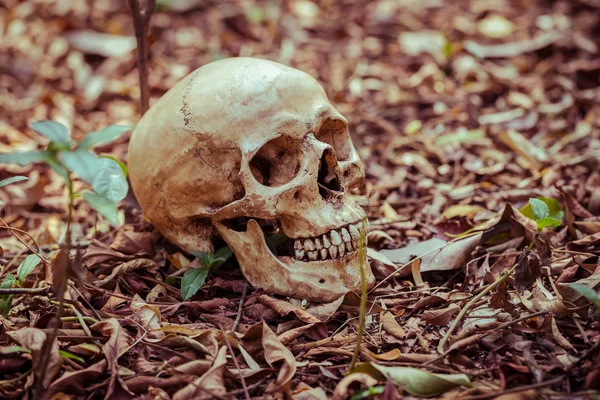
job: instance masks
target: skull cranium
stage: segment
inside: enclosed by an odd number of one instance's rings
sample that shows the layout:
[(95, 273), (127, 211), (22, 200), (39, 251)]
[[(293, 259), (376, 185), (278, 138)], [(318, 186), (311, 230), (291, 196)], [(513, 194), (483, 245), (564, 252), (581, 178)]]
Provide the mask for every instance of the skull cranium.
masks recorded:
[[(371, 287), (374, 278), (366, 261), (366, 251), (358, 251), (361, 227), (366, 225), (366, 214), (346, 193), (363, 179), (363, 168), (349, 136), (346, 119), (330, 104), (322, 87), (311, 77), (303, 72), (271, 61), (249, 58), (231, 58), (207, 64), (186, 77), (163, 96), (145, 115), (137, 126), (130, 141), (128, 161), (132, 186), (147, 219), (169, 240), (184, 250), (212, 252), (215, 239), (220, 235), (231, 248), (250, 283), (269, 292), (316, 301), (330, 301), (349, 291), (358, 291), (361, 285), (360, 268), (364, 265), (367, 284)], [(292, 240), (275, 255), (264, 236), (277, 230)]]

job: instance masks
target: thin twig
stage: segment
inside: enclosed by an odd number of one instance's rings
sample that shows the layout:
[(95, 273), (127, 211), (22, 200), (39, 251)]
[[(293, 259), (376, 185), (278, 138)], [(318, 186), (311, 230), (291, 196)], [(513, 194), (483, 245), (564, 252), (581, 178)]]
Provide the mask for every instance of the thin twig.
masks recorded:
[(137, 46), (137, 54), (141, 102), (141, 113), (143, 116), (149, 107), (148, 65), (147, 67), (148, 51), (148, 34), (150, 18), (155, 6), (155, 0), (146, 0), (143, 8), (140, 7), (139, 0), (128, 0), (134, 24)]
[(46, 294), (50, 291), (50, 287), (44, 287), (40, 288), (0, 288), (0, 295), (18, 295), (22, 294), (27, 295), (39, 295)]
[(444, 354), (444, 348), (446, 343), (460, 322), (472, 306), (480, 300), (484, 296), (494, 288), (499, 285), (511, 275), (517, 266), (513, 266), (512, 268), (501, 275), (496, 281), (489, 285), (477, 295), (466, 304), (461, 310), (438, 345), (437, 350), (440, 354)]
[(240, 322), (244, 303), (245, 301), (246, 296), (248, 287), (248, 283), (246, 282), (244, 286), (241, 298), (239, 303), (237, 315), (232, 327), (232, 332), (236, 332), (236, 330)]
[[(514, 324), (522, 321), (528, 319), (544, 315), (549, 313), (549, 311), (543, 310), (530, 314), (526, 315), (510, 321), (499, 326), (491, 329), (477, 336), (481, 339), (493, 333), (498, 332)], [(437, 357), (427, 361), (421, 365), (427, 365), (432, 364), (444, 358), (453, 351), (458, 350), (458, 348), (453, 348), (452, 346), (442, 354)]]
[[(38, 256), (46, 265), (48, 262), (39, 252), (39, 246), (33, 237), (28, 233), (19, 229), (10, 227), (0, 216), (0, 221), (5, 225), (0, 227), (1, 228), (10, 230), (11, 234), (26, 247), (34, 254)], [(29, 237), (35, 245), (37, 247), (38, 251), (35, 250), (19, 236), (15, 232), (21, 233)]]
[(562, 376), (549, 380), (528, 385), (520, 386), (505, 390), (501, 392), (496, 392), (472, 396), (460, 397), (464, 400), (483, 400), (497, 397), (502, 395), (507, 394), (525, 391), (527, 390), (536, 389), (552, 385), (561, 381), (565, 379), (565, 376)]
[(238, 371), (240, 380), (244, 391), (245, 399), (250, 400), (250, 397), (246, 383), (241, 370), (237, 359), (234, 353), (231, 345), (226, 334), (226, 333), (221, 326), (220, 328), (225, 342), (233, 360), (235, 366)]

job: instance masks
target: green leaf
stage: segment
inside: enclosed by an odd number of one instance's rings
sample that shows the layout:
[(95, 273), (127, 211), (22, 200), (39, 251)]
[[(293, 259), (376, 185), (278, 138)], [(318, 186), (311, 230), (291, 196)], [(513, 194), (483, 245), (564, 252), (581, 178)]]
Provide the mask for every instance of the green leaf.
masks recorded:
[(384, 392), (385, 388), (384, 386), (376, 386), (355, 392), (350, 398), (350, 400), (359, 400), (369, 398), (374, 396), (378, 394), (382, 394)]
[(124, 162), (112, 156), (108, 155), (102, 155), (98, 157), (101, 158), (105, 158), (110, 159), (116, 162), (121, 168), (125, 177), (126, 179), (128, 175), (128, 169)]
[(364, 372), (383, 382), (386, 381), (388, 376), (396, 385), (412, 395), (426, 397), (438, 395), (446, 392), (460, 386), (470, 386), (471, 384), (467, 375), (463, 374), (437, 374), (415, 368), (399, 367), (388, 367), (369, 362), (371, 363), (363, 363), (356, 368), (351, 372)]
[(600, 309), (600, 294), (593, 289), (583, 284), (577, 283), (573, 283), (569, 286), (577, 292), (587, 298), (590, 302), (594, 303), (597, 308)]
[(14, 176), (0, 181), (0, 187), (3, 187), (10, 184), (17, 182), (28, 180), (30, 178), (23, 176)]
[(540, 231), (544, 228), (549, 226), (550, 227), (554, 227), (552, 228), (558, 227), (562, 224), (562, 220), (559, 220), (551, 217), (547, 217), (540, 220), (536, 220), (536, 222), (537, 226)]
[(8, 153), (0, 154), (0, 164), (16, 164), (22, 166), (26, 166), (33, 163), (42, 161), (46, 161), (49, 157), (49, 153), (46, 151), (28, 151), (24, 152), (20, 152)]
[(43, 120), (45, 121), (40, 121), (30, 124), (31, 128), (36, 132), (41, 135), (49, 139), (61, 148), (66, 149), (70, 149), (70, 142), (68, 129), (63, 125), (55, 121), (47, 120)]
[(214, 254), (200, 251), (192, 251), (191, 254), (198, 258), (201, 262), (203, 266), (209, 268), (214, 259)]
[(99, 163), (99, 169), (93, 181), (92, 186), (94, 191), (112, 201), (117, 202), (122, 200), (126, 197), (128, 190), (128, 184), (122, 169), (121, 168), (118, 163), (110, 159), (104, 158), (98, 159)]
[(536, 221), (539, 231), (545, 227), (556, 227), (561, 225), (564, 217), (564, 212), (562, 209), (560, 202), (552, 198), (542, 197), (535, 198), (531, 198), (528, 204), (523, 207), (519, 211), (528, 218)]
[(32, 351), (24, 347), (16, 345), (12, 346), (0, 347), (0, 354), (5, 355), (17, 353), (21, 352), (30, 353)]
[(195, 268), (187, 270), (184, 274), (181, 284), (181, 292), (183, 300), (187, 300), (197, 293), (198, 291), (204, 284), (208, 275), (209, 269), (206, 267), (202, 268)]
[[(4, 294), (0, 296), (0, 313), (5, 316), (9, 313), (12, 307), (12, 303), (13, 295)], [(17, 279), (11, 274), (8, 274), (0, 284), (0, 288), (7, 289), (12, 288)]]
[(210, 270), (215, 271), (232, 256), (232, 252), (230, 248), (227, 246), (220, 248), (214, 255), (213, 259), (210, 265)]
[(18, 279), (21, 284), (25, 281), (26, 277), (34, 270), (41, 261), (41, 260), (36, 254), (31, 254), (26, 257), (24, 261), (20, 264), (17, 270), (17, 275)]
[(64, 350), (59, 350), (59, 353), (61, 357), (69, 359), (75, 360), (81, 363), (84, 363), (85, 361), (84, 359), (71, 353)]
[(64, 151), (60, 153), (60, 158), (65, 167), (72, 172), (77, 174), (82, 180), (90, 184), (92, 184), (96, 176), (99, 172), (100, 164), (96, 155), (84, 149), (78, 149), (74, 151)]
[(176, 276), (167, 276), (165, 280), (165, 282), (167, 285), (171, 285), (172, 286), (176, 284), (179, 279), (181, 279), (180, 277)]
[(83, 192), (82, 195), (84, 200), (94, 209), (104, 216), (111, 224), (115, 225), (119, 225), (117, 204), (101, 195), (95, 193), (89, 192)]
[(0, 288), (12, 288), (16, 279), (13, 274), (8, 274), (0, 284)]
[(549, 216), (550, 215), (549, 208), (544, 201), (534, 198), (530, 198), (529, 201), (530, 206), (531, 204), (531, 209), (535, 220), (541, 220)]
[(122, 134), (132, 129), (132, 126), (118, 125), (111, 125), (101, 130), (94, 132), (89, 132), (84, 138), (78, 148), (89, 149), (95, 146), (112, 142), (119, 138)]

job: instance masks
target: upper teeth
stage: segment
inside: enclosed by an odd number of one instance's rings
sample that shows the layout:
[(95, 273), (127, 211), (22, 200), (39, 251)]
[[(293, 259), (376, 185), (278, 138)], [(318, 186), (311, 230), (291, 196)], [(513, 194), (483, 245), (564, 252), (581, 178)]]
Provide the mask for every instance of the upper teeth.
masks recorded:
[(360, 231), (362, 227), (362, 222), (348, 225), (347, 226), (332, 230), (324, 234), (314, 238), (294, 239), (295, 258), (298, 260), (311, 261), (342, 258), (346, 255), (354, 252), (359, 247)]

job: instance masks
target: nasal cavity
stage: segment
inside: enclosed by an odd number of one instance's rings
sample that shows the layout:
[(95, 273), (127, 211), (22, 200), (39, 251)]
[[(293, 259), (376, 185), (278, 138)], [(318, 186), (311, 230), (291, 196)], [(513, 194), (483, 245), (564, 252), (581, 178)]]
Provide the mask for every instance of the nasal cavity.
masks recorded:
[(343, 192), (343, 188), (340, 181), (338, 174), (337, 161), (333, 149), (329, 148), (324, 151), (320, 161), (318, 179), (319, 192), (324, 199), (327, 199), (336, 194), (333, 192)]

